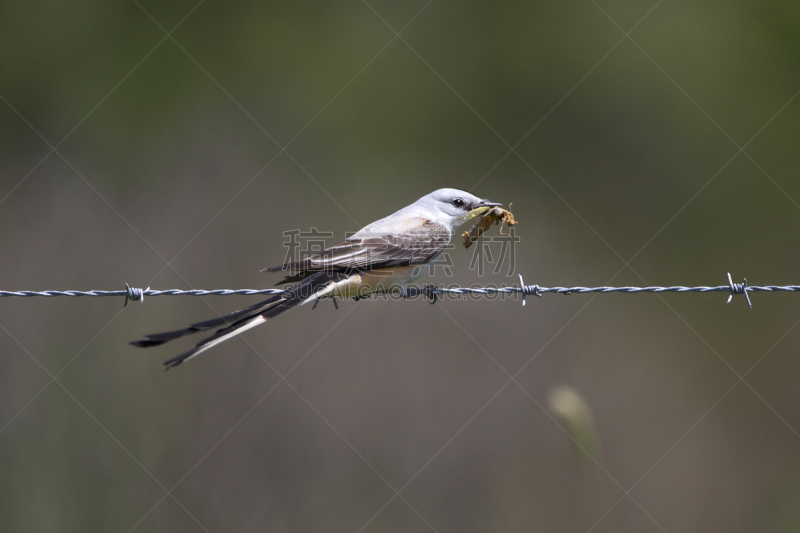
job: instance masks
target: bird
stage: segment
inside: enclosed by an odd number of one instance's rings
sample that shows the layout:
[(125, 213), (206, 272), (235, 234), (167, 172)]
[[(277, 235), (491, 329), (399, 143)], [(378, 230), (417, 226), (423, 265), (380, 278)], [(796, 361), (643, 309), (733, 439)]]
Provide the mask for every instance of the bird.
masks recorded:
[(277, 285), (285, 285), (286, 290), (261, 302), (217, 318), (193, 324), (183, 329), (147, 335), (142, 339), (129, 342), (134, 346), (144, 348), (157, 346), (190, 334), (220, 328), (187, 351), (164, 362), (165, 370), (173, 368), (209, 349), (241, 333), (266, 322), (291, 309), (325, 297), (361, 298), (373, 293), (398, 291), (404, 297), (408, 296), (408, 284), (429, 271), (431, 264), (450, 243), (454, 229), (488, 208), (502, 206), (457, 189), (445, 188), (433, 192), (392, 214), (369, 224), (342, 242), (302, 259), (263, 269), (268, 272), (289, 272)]

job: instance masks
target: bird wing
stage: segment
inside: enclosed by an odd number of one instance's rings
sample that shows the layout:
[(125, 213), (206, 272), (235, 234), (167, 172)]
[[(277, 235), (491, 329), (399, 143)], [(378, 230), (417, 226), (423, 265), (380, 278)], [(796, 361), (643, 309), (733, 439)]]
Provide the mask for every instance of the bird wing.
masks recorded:
[(323, 271), (348, 271), (387, 268), (428, 263), (442, 252), (450, 242), (451, 230), (444, 225), (425, 220), (421, 223), (408, 223), (398, 232), (375, 233), (362, 231), (344, 241), (321, 252), (298, 261), (264, 269), (269, 272), (288, 271), (300, 275), (308, 272)]

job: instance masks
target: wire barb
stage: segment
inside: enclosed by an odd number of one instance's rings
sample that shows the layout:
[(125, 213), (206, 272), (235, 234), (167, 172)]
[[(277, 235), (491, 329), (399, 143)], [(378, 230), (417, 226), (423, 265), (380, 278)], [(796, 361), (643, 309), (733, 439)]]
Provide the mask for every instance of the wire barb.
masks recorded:
[(425, 287), (423, 292), (428, 299), (430, 299), (430, 304), (433, 305), (438, 301), (438, 295), (439, 293), (438, 288), (434, 285), (430, 284)]
[(730, 303), (734, 295), (740, 294), (744, 294), (749, 307), (752, 309), (752, 304), (749, 298), (747, 282), (746, 278), (743, 278), (744, 282), (740, 284), (733, 283), (732, 278), (730, 273), (727, 274), (730, 290), (730, 294), (726, 303), (726, 305)]
[(130, 301), (138, 301), (143, 304), (144, 292), (150, 290), (150, 288), (145, 289), (130, 287), (126, 282), (126, 290), (125, 299), (123, 307), (126, 307)]
[(519, 274), (520, 285), (520, 289), (522, 292), (522, 306), (524, 307), (526, 304), (526, 295), (532, 294), (540, 298), (543, 297), (539, 291), (539, 286), (537, 285), (525, 286), (523, 279), (521, 274)]

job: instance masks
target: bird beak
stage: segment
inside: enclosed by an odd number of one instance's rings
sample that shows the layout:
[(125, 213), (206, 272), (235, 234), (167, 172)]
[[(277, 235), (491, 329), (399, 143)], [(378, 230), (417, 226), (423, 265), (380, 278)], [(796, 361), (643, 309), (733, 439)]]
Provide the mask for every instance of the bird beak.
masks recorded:
[(473, 209), (484, 207), (503, 207), (503, 204), (499, 203), (494, 203), (487, 200), (481, 200), (481, 201), (473, 205)]

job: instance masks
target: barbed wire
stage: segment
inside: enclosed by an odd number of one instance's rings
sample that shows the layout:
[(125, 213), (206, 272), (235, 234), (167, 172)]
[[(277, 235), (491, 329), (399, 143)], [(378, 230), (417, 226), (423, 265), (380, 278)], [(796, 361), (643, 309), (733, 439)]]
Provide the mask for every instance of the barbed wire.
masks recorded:
[[(430, 285), (424, 288), (407, 287), (406, 298), (421, 295), (429, 296), (434, 304), (439, 295), (451, 294), (460, 295), (476, 295), (521, 294), (523, 307), (527, 295), (541, 296), (546, 293), (569, 294), (602, 293), (621, 293), (625, 294), (674, 292), (678, 293), (695, 292), (729, 292), (727, 303), (731, 301), (734, 295), (744, 295), (748, 304), (752, 308), (748, 292), (800, 292), (800, 285), (782, 285), (748, 286), (745, 278), (743, 283), (734, 283), (728, 272), (728, 284), (717, 286), (652, 286), (638, 287), (634, 286), (560, 287), (544, 287), (537, 285), (525, 285), (521, 275), (519, 286), (481, 287), (441, 287)], [(216, 296), (239, 295), (278, 295), (284, 293), (287, 289), (219, 289), (209, 290), (193, 289), (189, 290), (173, 289), (159, 290), (148, 288), (144, 289), (132, 287), (126, 284), (126, 290), (94, 290), (82, 291), (78, 290), (10, 291), (0, 290), (0, 297), (55, 297), (59, 296), (82, 297), (125, 296), (125, 307), (129, 301), (143, 301), (145, 296)]]

